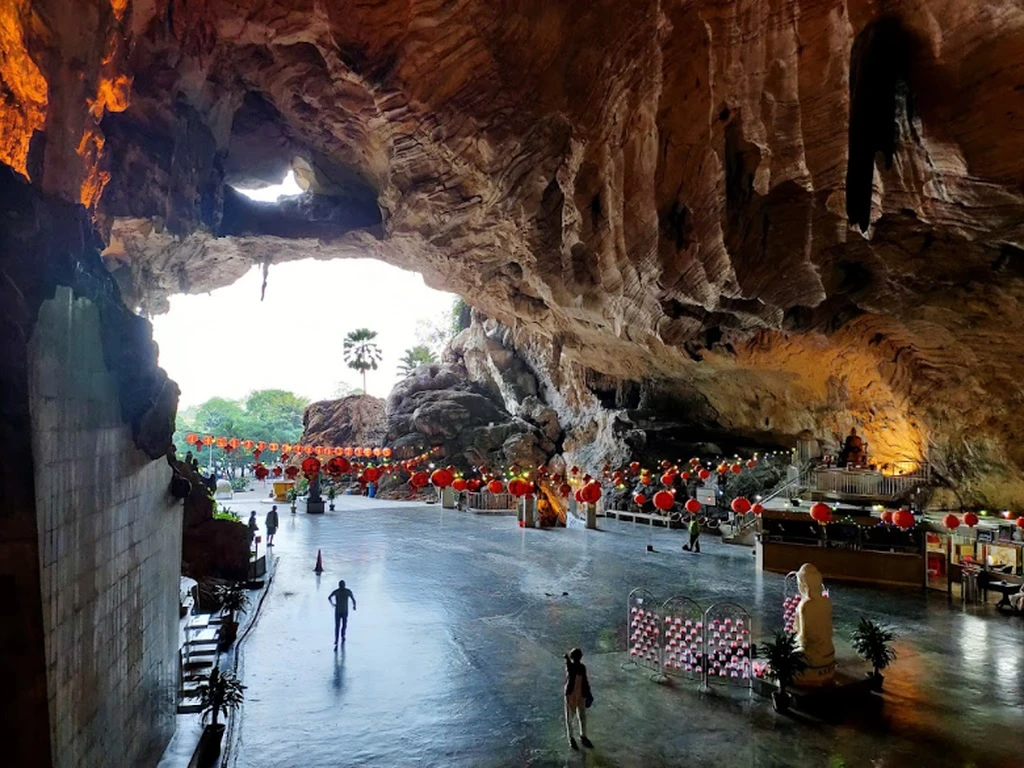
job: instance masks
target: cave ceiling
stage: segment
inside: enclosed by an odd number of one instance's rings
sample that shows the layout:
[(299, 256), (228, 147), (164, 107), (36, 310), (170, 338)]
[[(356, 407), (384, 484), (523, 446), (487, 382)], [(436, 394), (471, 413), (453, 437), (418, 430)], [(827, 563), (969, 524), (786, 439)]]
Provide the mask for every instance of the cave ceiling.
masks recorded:
[[(612, 377), (659, 380), (698, 396), (723, 425), (795, 434), (807, 426), (836, 432), (860, 423), (891, 458), (913, 458), (930, 451), (952, 464), (981, 452), (1016, 473), (1024, 462), (1016, 416), (1024, 399), (1024, 312), (1024, 10), (1018, 2), (950, 0), (625, 0), (384, 0), (372, 3), (333, 0), (11, 0), (0, 9), (0, 158), (49, 192), (88, 205), (107, 244), (105, 258), (127, 301), (148, 312), (163, 312), (172, 293), (206, 291), (232, 282), (252, 267), (296, 259), (370, 255), (422, 273), (429, 285), (458, 293), (520, 334), (547, 340), (559, 365), (576, 364)], [(232, 188), (276, 184), (291, 170), (306, 193), (281, 205), (253, 203)]]

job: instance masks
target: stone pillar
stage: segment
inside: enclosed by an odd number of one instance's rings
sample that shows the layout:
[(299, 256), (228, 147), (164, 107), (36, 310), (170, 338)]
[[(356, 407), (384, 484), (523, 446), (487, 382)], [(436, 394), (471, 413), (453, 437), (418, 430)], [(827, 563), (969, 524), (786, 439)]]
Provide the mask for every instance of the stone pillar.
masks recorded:
[(440, 489), (440, 500), (443, 509), (455, 509), (455, 493), (451, 486)]
[(588, 503), (586, 506), (586, 527), (589, 529), (597, 529), (597, 505), (594, 503)]
[(532, 495), (523, 496), (520, 502), (521, 516), (524, 527), (531, 528), (535, 527), (536, 505), (536, 498)]

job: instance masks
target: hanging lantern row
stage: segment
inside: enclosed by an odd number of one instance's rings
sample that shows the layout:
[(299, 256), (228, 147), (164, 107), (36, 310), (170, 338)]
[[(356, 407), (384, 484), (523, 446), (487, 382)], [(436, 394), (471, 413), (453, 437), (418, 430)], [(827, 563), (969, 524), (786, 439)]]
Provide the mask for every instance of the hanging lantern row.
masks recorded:
[(296, 455), (335, 456), (350, 458), (391, 458), (393, 449), (385, 447), (340, 446), (308, 445), (259, 441), (248, 439), (217, 437), (209, 435), (201, 436), (193, 432), (185, 436), (185, 442), (191, 446), (200, 447), (216, 447), (233, 450), (239, 447), (261, 453), (268, 450), (272, 453), (292, 454)]

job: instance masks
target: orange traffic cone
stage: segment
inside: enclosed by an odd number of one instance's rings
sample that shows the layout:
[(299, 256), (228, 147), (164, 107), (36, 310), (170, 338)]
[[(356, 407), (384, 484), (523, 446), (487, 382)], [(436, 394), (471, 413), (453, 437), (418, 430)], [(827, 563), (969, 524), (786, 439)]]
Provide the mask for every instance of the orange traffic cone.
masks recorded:
[(322, 560), (322, 555), (321, 550), (318, 549), (318, 553), (316, 563), (314, 570), (315, 573), (319, 574), (324, 571)]

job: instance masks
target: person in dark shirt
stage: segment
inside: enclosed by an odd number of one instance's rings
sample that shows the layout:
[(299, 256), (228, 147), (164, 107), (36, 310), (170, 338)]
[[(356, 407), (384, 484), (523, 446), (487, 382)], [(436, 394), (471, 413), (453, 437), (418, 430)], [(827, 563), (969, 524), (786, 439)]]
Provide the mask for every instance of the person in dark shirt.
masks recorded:
[(571, 721), (574, 713), (578, 722), (580, 734), (580, 739), (584, 746), (590, 749), (593, 745), (586, 735), (586, 709), (592, 704), (593, 700), (585, 665), (581, 663), (583, 653), (581, 649), (575, 648), (564, 656), (566, 668), (564, 692), (565, 700), (565, 713), (566, 731), (570, 746), (575, 750), (579, 748), (572, 732)]
[(356, 610), (356, 600), (351, 590), (348, 589), (344, 580), (340, 580), (338, 584), (338, 588), (329, 595), (328, 600), (334, 606), (335, 614), (334, 648), (337, 649), (338, 645), (339, 627), (340, 629), (341, 641), (344, 645), (348, 619), (348, 603), (351, 598), (352, 610)]

